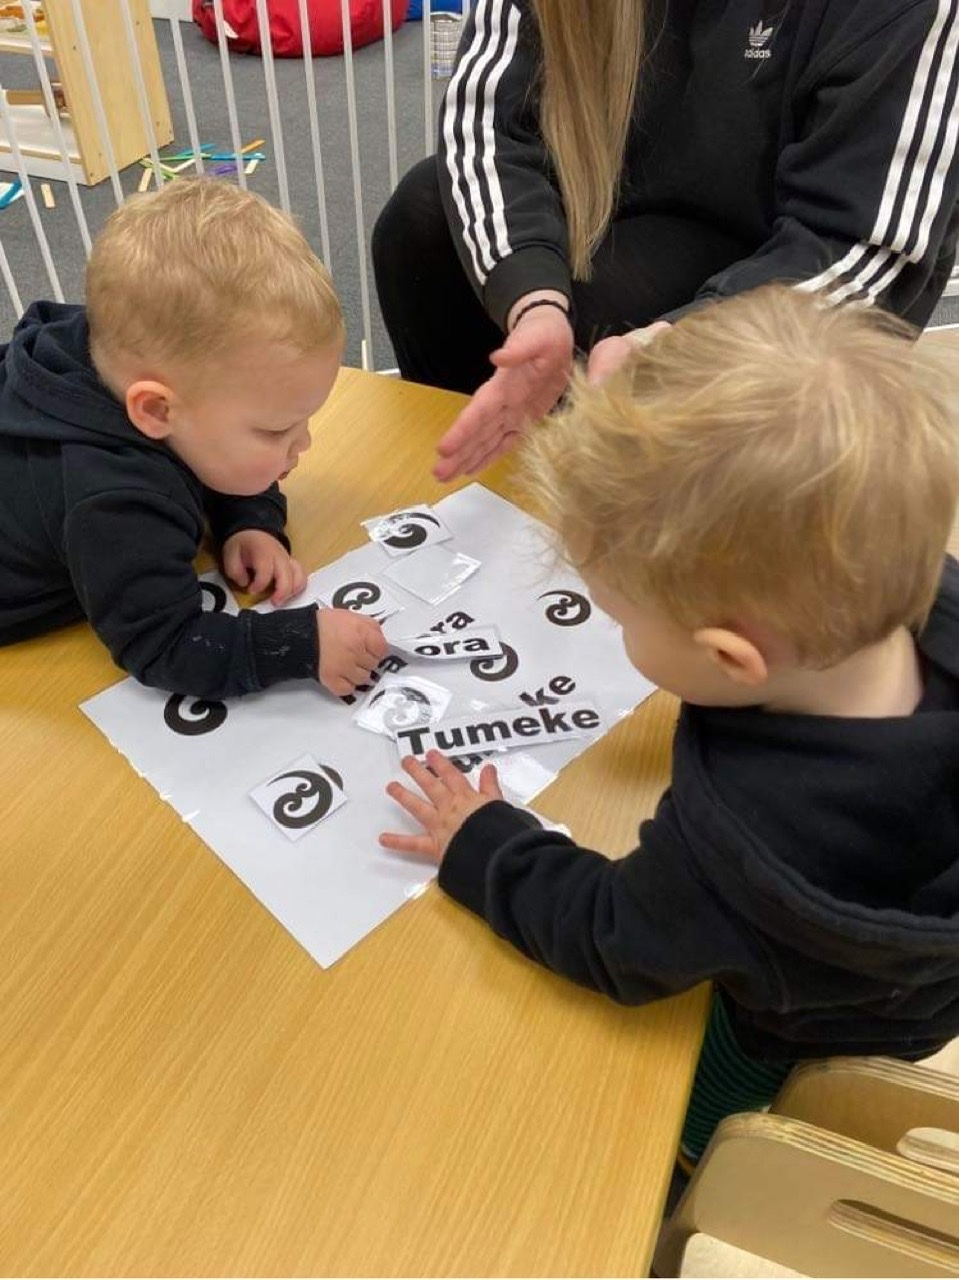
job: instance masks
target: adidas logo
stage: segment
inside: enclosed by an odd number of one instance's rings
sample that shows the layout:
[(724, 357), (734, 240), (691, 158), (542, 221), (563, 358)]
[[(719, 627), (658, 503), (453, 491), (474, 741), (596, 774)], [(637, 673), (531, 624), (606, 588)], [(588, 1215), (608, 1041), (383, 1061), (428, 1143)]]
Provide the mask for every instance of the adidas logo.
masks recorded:
[(748, 37), (748, 46), (744, 52), (745, 59), (769, 59), (772, 55), (771, 50), (765, 47), (773, 33), (773, 26), (763, 27), (761, 19), (754, 27), (750, 27)]

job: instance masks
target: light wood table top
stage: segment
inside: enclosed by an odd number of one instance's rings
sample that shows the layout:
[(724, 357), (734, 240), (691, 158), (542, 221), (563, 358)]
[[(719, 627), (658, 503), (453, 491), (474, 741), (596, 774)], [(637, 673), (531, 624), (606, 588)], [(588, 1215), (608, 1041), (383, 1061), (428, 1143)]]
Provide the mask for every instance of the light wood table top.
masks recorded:
[[(80, 712), (77, 705), (121, 676), (87, 626), (81, 626), (0, 651), (0, 813), (0, 1273), (24, 1275), (639, 1275), (648, 1266), (702, 1032), (706, 988), (638, 1010), (621, 1008), (533, 966), (434, 887), (399, 911), (328, 971), (318, 966)], [(346, 370), (316, 423), (313, 448), (287, 482), (291, 538), (309, 571), (363, 542), (360, 519), (402, 504), (437, 501), (446, 491), (428, 475), (435, 442), (463, 403), (461, 397)], [(569, 766), (535, 804), (595, 848), (624, 853), (666, 784), (676, 702), (660, 693)], [(508, 472), (499, 465), (482, 480), (503, 492)]]

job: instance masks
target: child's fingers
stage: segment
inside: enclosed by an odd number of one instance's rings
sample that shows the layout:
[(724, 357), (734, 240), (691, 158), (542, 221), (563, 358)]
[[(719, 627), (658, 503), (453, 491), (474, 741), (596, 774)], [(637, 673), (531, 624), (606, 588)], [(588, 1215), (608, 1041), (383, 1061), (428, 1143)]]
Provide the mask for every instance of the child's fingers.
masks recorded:
[(291, 570), (291, 580), (290, 595), (294, 596), (302, 592), (306, 586), (307, 578), (307, 574), (298, 560), (291, 558), (289, 562)]
[(224, 548), (223, 559), (224, 574), (236, 585), (242, 587), (246, 586), (249, 578), (249, 572), (243, 561), (241, 548), (238, 542), (231, 542)]
[(359, 661), (368, 663), (370, 671), (377, 666), (386, 653), (379, 653), (373, 650), (367, 644), (362, 653), (358, 657)]
[(289, 598), (292, 593), (292, 560), (278, 561), (274, 564), (273, 584), (274, 588), (271, 598), (271, 603), (280, 604)]
[[(438, 750), (432, 749), (427, 753), (426, 761), (435, 778), (449, 790), (454, 793), (467, 793), (473, 790), (468, 780), (463, 773), (459, 770)], [(429, 771), (425, 771), (430, 777)]]
[(369, 625), (363, 638), (364, 646), (374, 658), (373, 666), (385, 657), (389, 649), (389, 644), (379, 624), (372, 619), (368, 619)]
[(502, 801), (503, 797), (499, 783), (496, 767), (491, 764), (485, 764), (481, 770), (478, 789), (483, 796)]
[(436, 851), (433, 839), (429, 835), (416, 836), (397, 833), (382, 833), (379, 837), (379, 842), (382, 847), (398, 852), (427, 856), (436, 862)]
[[(449, 800), (450, 788), (446, 781), (439, 777), (432, 770), (432, 760), (429, 769), (413, 756), (406, 756), (402, 762), (402, 767), (409, 775), (435, 807)], [(437, 752), (430, 755), (436, 754), (444, 764), (448, 763)]]
[(253, 569), (253, 576), (248, 588), (250, 594), (257, 594), (264, 591), (273, 581), (276, 574), (276, 568), (272, 555), (254, 558)]
[(425, 828), (429, 830), (430, 821), (435, 815), (435, 810), (432, 804), (418, 796), (400, 783), (393, 781), (388, 784), (386, 788), (387, 794), (419, 823)]

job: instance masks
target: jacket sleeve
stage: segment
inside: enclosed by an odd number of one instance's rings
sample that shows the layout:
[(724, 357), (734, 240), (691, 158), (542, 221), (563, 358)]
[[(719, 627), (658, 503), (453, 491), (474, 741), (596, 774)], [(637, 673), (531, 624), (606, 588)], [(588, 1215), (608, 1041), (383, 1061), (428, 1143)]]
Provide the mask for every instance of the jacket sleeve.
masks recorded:
[(491, 318), (503, 328), (512, 303), (533, 288), (554, 288), (572, 297), (567, 234), (562, 204), (538, 121), (537, 74), (539, 39), (535, 19), (525, 0), (478, 0), (467, 19), (455, 69), (440, 112), (438, 165), (440, 187), (452, 235), (465, 270)]
[(541, 829), (530, 816), (500, 801), (489, 804), (470, 817), (453, 839), (439, 872), (440, 888), (486, 921), (500, 935), (529, 958), (583, 986), (602, 992), (619, 1002), (633, 1006), (688, 989), (706, 979), (748, 973), (754, 978), (766, 969), (746, 923), (731, 915), (693, 872), (667, 792), (654, 819), (642, 825), (641, 846), (619, 862), (580, 847), (562, 835)]
[(202, 611), (200, 587), (192, 564), (200, 534), (199, 521), (167, 494), (139, 490), (109, 490), (79, 502), (69, 511), (64, 527), (65, 555), (77, 595), (85, 614), (117, 664), (146, 685), (196, 697), (221, 698), (256, 691), (286, 678), (318, 678), (318, 642), (315, 605), (263, 614), (243, 609), (238, 616)]
[(843, 30), (815, 55), (797, 87), (794, 113), (801, 122), (795, 139), (781, 149), (776, 174), (776, 216), (771, 236), (756, 252), (708, 279), (692, 303), (665, 316), (674, 320), (690, 308), (776, 280), (797, 282), (802, 289), (820, 291), (829, 303), (878, 304), (906, 318), (934, 276), (946, 280), (955, 246), (959, 195), (959, 158), (956, 147), (959, 118), (959, 8), (948, 0), (918, 0), (866, 35), (861, 29), (871, 10), (860, 4)]
[(250, 497), (228, 495), (206, 488), (203, 493), (204, 505), (214, 541), (219, 548), (235, 533), (252, 529), (265, 531), (273, 535), (289, 551), (290, 545), (285, 533), (287, 510), (286, 500), (276, 482), (262, 493)]

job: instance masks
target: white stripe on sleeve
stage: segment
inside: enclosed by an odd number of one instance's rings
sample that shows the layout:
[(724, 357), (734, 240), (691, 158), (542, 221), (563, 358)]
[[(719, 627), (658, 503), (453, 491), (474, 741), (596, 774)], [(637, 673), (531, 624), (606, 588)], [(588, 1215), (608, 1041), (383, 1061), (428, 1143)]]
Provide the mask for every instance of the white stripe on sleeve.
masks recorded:
[[(824, 298), (832, 305), (859, 294), (871, 303), (896, 277), (908, 261), (920, 261), (928, 245), (929, 234), (956, 145), (956, 122), (954, 112), (937, 156), (919, 219), (916, 243), (908, 254), (902, 253), (916, 228), (917, 205), (934, 157), (945, 102), (953, 86), (959, 25), (957, 21), (958, 0), (938, 0), (936, 15), (921, 49), (893, 156), (888, 170), (876, 220), (868, 240), (858, 242), (837, 262), (796, 287), (804, 291), (828, 290)], [(943, 51), (930, 94), (931, 71), (940, 47)], [(919, 143), (907, 177), (906, 162), (919, 134)], [(828, 287), (856, 268), (856, 273), (839, 286)], [(893, 217), (901, 196), (902, 204), (894, 226)]]
[[(455, 127), (457, 116), (463, 117), (470, 97), (467, 93), (463, 113), (458, 112), (457, 101), (461, 84), (470, 77), (478, 60), (482, 63), (486, 38), (485, 29), (489, 0), (479, 0), (476, 9), (473, 38), (469, 49), (461, 58), (446, 93), (443, 127), (447, 169), (450, 175), (453, 198), (460, 221), (464, 242), (470, 255), (474, 273), (480, 286), (485, 283), (486, 275), (480, 264), (477, 242), (472, 230), (473, 221), (462, 190), (469, 188), (463, 168), (464, 156), (456, 142)], [(461, 119), (465, 145), (468, 132), (465, 122)]]
[[(474, 36), (468, 53), (462, 58), (447, 92), (443, 125), (447, 168), (451, 178), (455, 203), (477, 281), (482, 286), (496, 263), (511, 252), (505, 217), (505, 205), (502, 187), (496, 168), (496, 139), (494, 125), (495, 94), (502, 76), (514, 56), (518, 40), (520, 13), (508, 0), (480, 0), (476, 7)], [(463, 134), (462, 146), (457, 145), (455, 125), (458, 120)], [(495, 247), (489, 241), (487, 218), (493, 231)], [(506, 11), (506, 34), (503, 40), (503, 17)], [(462, 109), (456, 106), (462, 91)]]

